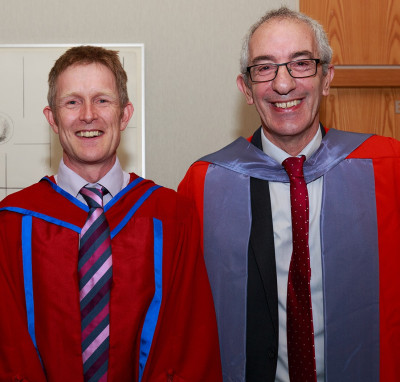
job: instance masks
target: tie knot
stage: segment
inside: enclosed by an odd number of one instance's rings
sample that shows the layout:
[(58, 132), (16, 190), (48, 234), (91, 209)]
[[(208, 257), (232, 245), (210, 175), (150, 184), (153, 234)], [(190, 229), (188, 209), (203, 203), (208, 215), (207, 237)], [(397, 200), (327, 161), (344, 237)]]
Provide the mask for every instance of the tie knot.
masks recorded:
[(303, 154), (299, 157), (289, 157), (282, 162), (282, 164), (288, 174), (289, 178), (296, 177), (303, 177), (303, 164), (306, 158)]
[(83, 187), (80, 191), (80, 193), (88, 205), (90, 209), (95, 208), (102, 208), (103, 206), (103, 196), (108, 193), (107, 189), (106, 188), (99, 185), (98, 187)]

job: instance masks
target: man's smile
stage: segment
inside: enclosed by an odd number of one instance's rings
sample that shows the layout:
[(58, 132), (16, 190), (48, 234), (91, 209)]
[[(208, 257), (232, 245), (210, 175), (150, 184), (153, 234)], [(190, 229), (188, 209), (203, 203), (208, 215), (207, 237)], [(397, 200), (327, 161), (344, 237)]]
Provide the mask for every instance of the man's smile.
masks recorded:
[(274, 106), (285, 109), (288, 108), (295, 106), (301, 103), (301, 100), (292, 100), (294, 101), (284, 102), (280, 102), (274, 103)]
[(100, 136), (104, 134), (102, 131), (96, 130), (91, 130), (89, 131), (79, 131), (75, 134), (79, 137), (83, 137), (88, 138), (96, 137)]

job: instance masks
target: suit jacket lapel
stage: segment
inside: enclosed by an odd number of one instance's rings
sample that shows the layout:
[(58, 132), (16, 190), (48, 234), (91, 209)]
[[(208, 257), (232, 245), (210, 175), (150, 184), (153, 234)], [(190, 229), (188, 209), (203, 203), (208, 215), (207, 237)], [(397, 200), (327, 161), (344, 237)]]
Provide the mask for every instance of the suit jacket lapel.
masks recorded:
[[(271, 207), (268, 181), (251, 177), (250, 182), (251, 212), (251, 227), (248, 251), (247, 309), (246, 334), (246, 381), (250, 382), (262, 380), (270, 382), (274, 381), (276, 372), (278, 348), (278, 303), (276, 271)], [(252, 143), (261, 150), (261, 134), (259, 129), (253, 137)]]
[[(278, 301), (277, 286), (276, 269), (274, 245), (272, 217), (269, 188), (268, 181), (251, 178), (250, 188), (251, 192), (252, 218), (252, 224), (250, 240), (263, 284), (268, 306), (275, 331), (276, 339), (278, 339)], [(253, 136), (251, 143), (262, 151), (261, 134), (261, 127)]]

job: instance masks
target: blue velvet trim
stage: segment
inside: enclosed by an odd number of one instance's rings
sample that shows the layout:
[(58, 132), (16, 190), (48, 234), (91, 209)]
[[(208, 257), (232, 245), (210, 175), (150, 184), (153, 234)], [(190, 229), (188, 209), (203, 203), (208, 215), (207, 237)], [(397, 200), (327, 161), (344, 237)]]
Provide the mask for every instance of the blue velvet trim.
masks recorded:
[(89, 209), (87, 205), (76, 198), (54, 183), (47, 177), (43, 177), (40, 181), (47, 181), (51, 186), (54, 190), (66, 198), (71, 202), (88, 213)]
[(138, 177), (124, 188), (107, 203), (104, 207), (104, 212), (105, 212), (111, 208), (119, 199), (136, 186), (141, 182), (143, 181), (143, 178), (139, 177)]
[(146, 315), (141, 335), (140, 347), (139, 370), (139, 382), (141, 381), (148, 357), (150, 352), (153, 339), (159, 315), (162, 299), (162, 268), (163, 246), (163, 232), (162, 223), (160, 220), (153, 218), (154, 240), (154, 270), (155, 292)]
[(38, 355), (41, 362), (42, 362), (36, 342), (35, 329), (34, 302), (33, 291), (32, 268), (32, 216), (27, 215), (22, 218), (22, 232), (21, 236), (22, 240), (23, 273), (24, 277), (24, 284), (25, 296), (27, 315), (28, 331)]
[(125, 216), (117, 226), (111, 232), (111, 239), (113, 239), (121, 230), (128, 222), (140, 207), (153, 192), (157, 189), (161, 187), (162, 186), (156, 185), (147, 190), (138, 200)]
[(3, 207), (5, 208), (0, 208), (0, 211), (5, 210), (11, 211), (17, 213), (27, 216), (35, 217), (51, 223), (66, 228), (70, 229), (78, 233), (82, 232), (81, 231), (81, 228), (77, 226), (72, 224), (55, 218), (50, 216), (46, 215), (33, 211), (24, 209), (17, 207)]

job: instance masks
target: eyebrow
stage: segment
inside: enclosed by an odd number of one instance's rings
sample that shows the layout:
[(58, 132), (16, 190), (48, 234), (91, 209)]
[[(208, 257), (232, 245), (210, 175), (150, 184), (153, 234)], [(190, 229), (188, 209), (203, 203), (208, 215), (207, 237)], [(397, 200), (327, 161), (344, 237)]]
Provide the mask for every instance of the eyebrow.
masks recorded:
[[(117, 96), (113, 95), (112, 92), (104, 90), (100, 90), (96, 92), (94, 92), (91, 96), (91, 98), (100, 97), (105, 96), (103, 97), (117, 98)], [(67, 93), (59, 97), (60, 101), (61, 100), (73, 97), (84, 98), (79, 91), (72, 91), (74, 92)]]
[[(314, 57), (313, 56), (312, 52), (311, 52), (307, 50), (302, 50), (304, 51), (299, 51), (295, 52), (290, 55), (289, 56), (289, 60), (294, 60), (305, 56), (308, 58)], [(263, 55), (253, 58), (252, 63), (253, 64), (257, 64), (258, 62), (265, 61), (269, 61), (273, 62), (275, 61), (274, 56), (270, 55)]]

